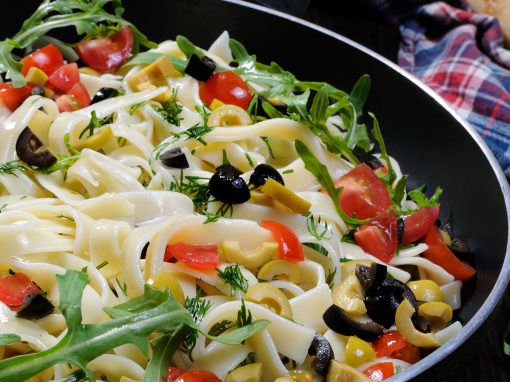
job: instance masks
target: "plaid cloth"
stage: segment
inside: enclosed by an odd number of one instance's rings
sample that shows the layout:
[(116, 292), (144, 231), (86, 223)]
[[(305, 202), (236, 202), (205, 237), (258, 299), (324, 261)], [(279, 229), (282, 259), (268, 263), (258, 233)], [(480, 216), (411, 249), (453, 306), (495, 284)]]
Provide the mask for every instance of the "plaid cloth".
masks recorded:
[(459, 0), (450, 4), (442, 2), (429, 2), (417, 0), (368, 0), (388, 21), (399, 25), (402, 38), (398, 58), (398, 64), (430, 86), (457, 110), (459, 114), (467, 120), (485, 140), (496, 156), (507, 177), (510, 177), (510, 51), (504, 48), (502, 34), (499, 23), (495, 17), (474, 13), (465, 0)]

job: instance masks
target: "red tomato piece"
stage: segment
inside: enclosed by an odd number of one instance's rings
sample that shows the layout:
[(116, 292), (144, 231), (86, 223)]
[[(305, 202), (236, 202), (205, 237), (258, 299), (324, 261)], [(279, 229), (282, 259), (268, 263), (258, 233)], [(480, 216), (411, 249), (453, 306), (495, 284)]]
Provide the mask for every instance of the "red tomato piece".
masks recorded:
[(67, 93), (69, 95), (73, 97), (77, 105), (77, 109), (80, 109), (90, 105), (91, 101), (90, 95), (85, 87), (81, 82), (76, 82), (70, 89)]
[(80, 77), (78, 69), (78, 66), (75, 62), (70, 64), (66, 64), (62, 66), (56, 70), (49, 76), (48, 80), (49, 84), (56, 88), (66, 92), (70, 90), (74, 85), (80, 81)]
[(363, 371), (363, 375), (364, 374), (373, 382), (379, 382), (391, 377), (395, 374), (394, 365), (392, 362), (383, 362), (372, 365)]
[(11, 82), (0, 83), (0, 99), (5, 106), (13, 112), (25, 99), (29, 97), (32, 87), (29, 85), (19, 88), (14, 88)]
[(208, 269), (213, 269), (219, 266), (219, 252), (216, 244), (188, 244), (180, 242), (175, 244), (168, 244), (166, 248), (164, 260), (167, 261), (174, 259), (195, 268)]
[(390, 357), (392, 353), (398, 350), (405, 348), (408, 344), (405, 338), (396, 330), (392, 330), (382, 334), (373, 342), (373, 347), (376, 353), (377, 357)]
[(403, 348), (392, 353), (392, 358), (398, 359), (402, 360), (411, 364), (417, 363), (421, 358), (421, 356), (418, 347), (415, 346), (411, 344), (408, 344), (407, 346)]
[(444, 268), (448, 272), (455, 277), (455, 279), (466, 282), (475, 275), (476, 270), (468, 264), (458, 259), (447, 246), (444, 242), (441, 235), (436, 227), (432, 227), (426, 235), (424, 242), (430, 247), (424, 253), (424, 257), (436, 264)]
[(238, 106), (246, 110), (248, 107), (252, 97), (252, 94), (247, 84), (240, 76), (233, 72), (229, 71), (223, 71), (212, 75), (211, 77), (200, 86), (199, 93), (201, 99), (205, 104), (210, 105), (215, 98), (226, 104), (230, 104)]
[(262, 220), (260, 226), (270, 231), (277, 243), (278, 242), (280, 258), (288, 261), (299, 262), (304, 260), (304, 254), (302, 246), (296, 234), (286, 226), (278, 222), (269, 220)]
[(388, 209), (391, 204), (391, 199), (389, 194), (385, 185), (366, 164), (360, 164), (338, 179), (335, 183), (335, 187), (344, 187), (340, 195), (339, 200), (340, 206), (347, 215), (351, 216), (355, 214), (357, 219), (363, 219), (372, 218)]
[(39, 294), (40, 290), (38, 286), (33, 283), (27, 276), (21, 273), (18, 273), (1, 278), (0, 279), (0, 301), (12, 308), (21, 308), (27, 296)]
[(113, 70), (123, 64), (131, 52), (133, 45), (133, 36), (130, 26), (124, 26), (112, 36), (95, 39), (85, 40), (81, 41), (75, 48), (82, 61), (92, 68), (99, 71), (108, 71)]
[(429, 207), (422, 207), (410, 215), (404, 218), (404, 232), (401, 240), (403, 244), (409, 244), (414, 242), (425, 236), (432, 227), (437, 219), (439, 214), (439, 206), (433, 206)]
[(22, 59), (21, 62), (23, 66), (22, 70), (22, 74), (25, 76), (32, 67), (39, 68), (49, 76), (50, 75), (64, 64), (64, 60), (62, 55), (59, 49), (53, 44), (50, 44), (40, 49), (39, 49), (27, 56)]
[(393, 257), (397, 249), (398, 242), (397, 233), (397, 220), (396, 216), (392, 210), (388, 209), (387, 211), (379, 215), (357, 229), (354, 235), (356, 243), (366, 252), (378, 258), (387, 264)]
[(216, 375), (211, 372), (203, 370), (189, 370), (189, 371), (173, 367), (169, 367), (165, 381), (168, 382), (222, 382)]
[(67, 95), (62, 95), (58, 97), (55, 101), (58, 107), (59, 112), (71, 112), (75, 110), (76, 103), (71, 96)]

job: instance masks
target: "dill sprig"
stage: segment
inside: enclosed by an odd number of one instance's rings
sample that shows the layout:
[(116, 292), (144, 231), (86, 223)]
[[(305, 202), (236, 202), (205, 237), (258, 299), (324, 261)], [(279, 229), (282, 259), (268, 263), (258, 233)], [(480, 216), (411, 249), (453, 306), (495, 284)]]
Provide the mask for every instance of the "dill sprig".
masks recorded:
[(213, 325), (209, 331), (208, 335), (213, 336), (218, 336), (222, 334), (231, 328), (235, 327), (235, 323), (229, 320), (222, 320)]
[[(201, 322), (203, 318), (212, 305), (211, 302), (204, 299), (204, 291), (198, 290), (196, 296), (192, 298), (186, 297), (185, 301), (184, 306), (189, 312), (197, 325)], [(185, 338), (181, 345), (181, 350), (186, 353), (189, 359), (193, 362), (192, 352), (195, 347), (198, 336), (198, 332), (196, 329), (188, 328)]]
[(246, 293), (249, 286), (247, 279), (243, 275), (239, 266), (239, 264), (233, 264), (228, 266), (223, 270), (217, 269), (217, 273), (219, 277), (223, 279), (224, 284), (230, 285), (231, 289), (231, 296), (234, 296), (237, 290), (239, 290)]
[(96, 111), (92, 111), (91, 116), (90, 122), (89, 123), (81, 132), (79, 136), (80, 140), (86, 133), (88, 133), (87, 137), (94, 135), (96, 129), (105, 125), (110, 124), (113, 122), (113, 115), (103, 118), (98, 118), (96, 114)]
[(4, 163), (0, 164), (0, 174), (5, 175), (13, 175), (17, 177), (16, 171), (27, 171), (30, 169), (25, 165), (18, 160), (14, 160)]
[(182, 119), (179, 116), (183, 109), (183, 106), (177, 103), (177, 93), (174, 89), (174, 91), (171, 98), (161, 106), (153, 106), (153, 109), (158, 113), (159, 113), (162, 118), (169, 123), (179, 127)]
[(325, 221), (323, 224), (320, 217), (317, 219), (312, 215), (308, 215), (306, 222), (306, 226), (309, 233), (318, 241), (325, 239), (330, 239), (326, 236), (328, 233), (328, 225)]
[(243, 300), (241, 300), (241, 307), (237, 314), (236, 327), (240, 328), (250, 324), (252, 323), (252, 315), (250, 310), (246, 309), (245, 303), (243, 298)]
[(210, 197), (209, 185), (208, 184), (209, 179), (205, 177), (191, 176), (184, 176), (182, 169), (179, 178), (174, 177), (174, 181), (170, 185), (170, 191), (178, 192), (187, 195), (193, 202), (196, 212), (202, 213), (206, 210)]

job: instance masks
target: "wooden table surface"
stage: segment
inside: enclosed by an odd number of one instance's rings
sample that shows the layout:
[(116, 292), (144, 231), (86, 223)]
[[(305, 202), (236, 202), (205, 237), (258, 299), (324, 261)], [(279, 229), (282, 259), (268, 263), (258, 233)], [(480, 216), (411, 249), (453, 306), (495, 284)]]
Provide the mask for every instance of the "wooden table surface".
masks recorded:
[[(373, 12), (360, 0), (349, 1), (343, 0), (312, 0), (310, 7), (304, 18), (348, 37), (374, 50), (395, 62), (397, 57), (399, 39), (400, 35), (397, 27), (389, 25), (382, 21), (377, 13)], [(477, 382), (510, 382), (510, 358), (503, 353), (503, 339), (504, 333), (510, 320), (510, 288), (508, 288), (502, 303), (490, 328), (484, 340), (474, 349), (470, 358), (463, 369), (459, 370), (457, 377), (450, 381)]]

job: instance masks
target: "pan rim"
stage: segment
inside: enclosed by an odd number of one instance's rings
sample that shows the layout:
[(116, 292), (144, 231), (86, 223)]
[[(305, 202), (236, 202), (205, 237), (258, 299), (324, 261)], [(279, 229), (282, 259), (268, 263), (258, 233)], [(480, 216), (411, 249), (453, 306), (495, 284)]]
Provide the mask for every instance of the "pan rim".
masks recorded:
[(460, 332), (444, 345), (408, 369), (389, 379), (394, 382), (400, 382), (407, 381), (422, 374), (435, 365), (450, 355), (472, 336), (473, 336), (482, 325), (489, 317), (499, 304), (510, 281), (510, 187), (505, 175), (494, 155), (486, 143), (470, 124), (465, 120), (438, 94), (426, 84), (383, 56), (372, 50), (342, 35), (321, 26), (294, 16), (259, 5), (250, 3), (243, 0), (221, 0), (225, 2), (252, 9), (288, 20), (322, 33), (354, 48), (372, 57), (392, 69), (419, 88), (436, 102), (450, 114), (458, 124), (462, 126), (476, 143), (489, 163), (503, 194), (507, 214), (507, 243), (504, 261), (494, 286), (484, 302), (475, 314), (463, 328)]

